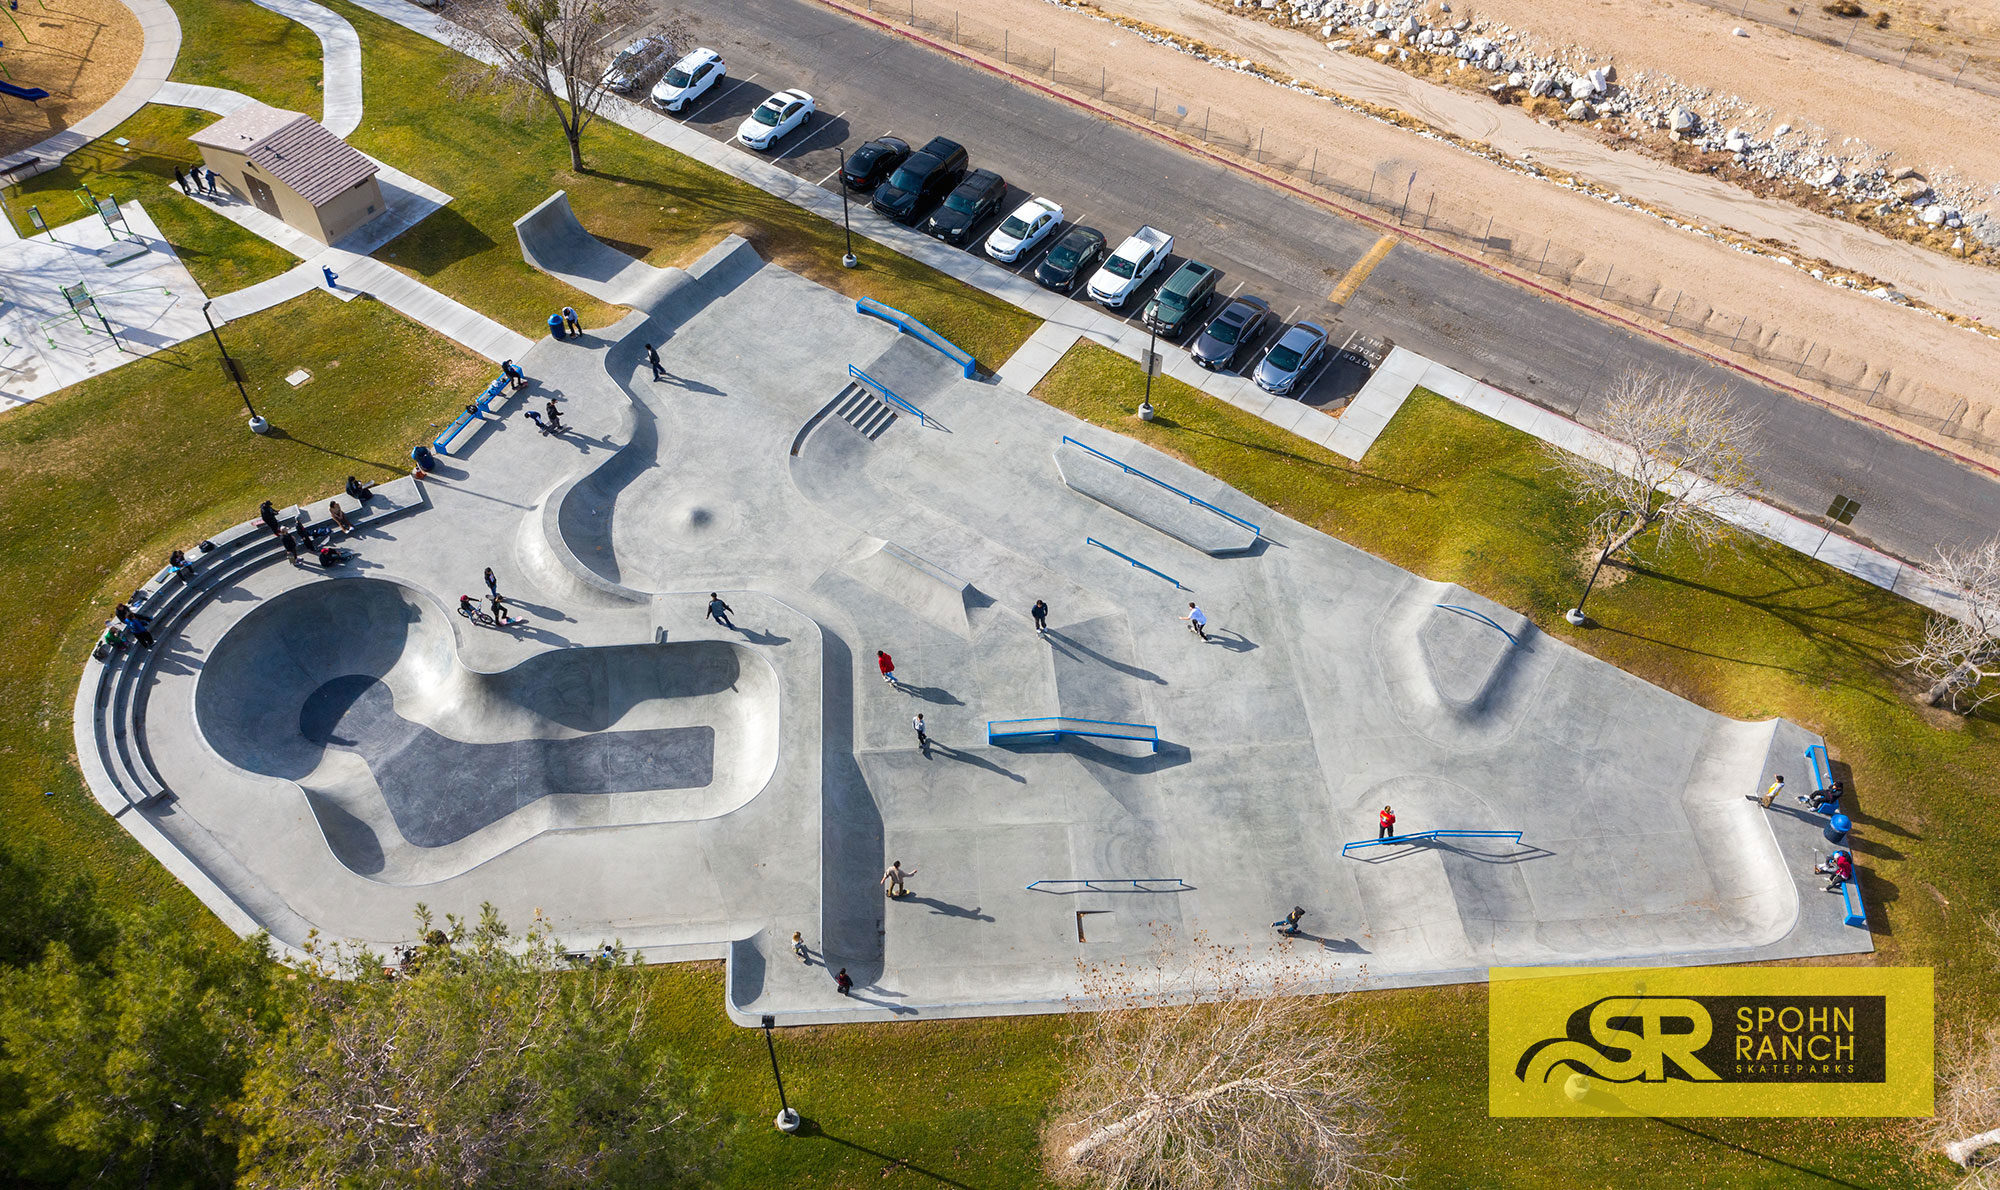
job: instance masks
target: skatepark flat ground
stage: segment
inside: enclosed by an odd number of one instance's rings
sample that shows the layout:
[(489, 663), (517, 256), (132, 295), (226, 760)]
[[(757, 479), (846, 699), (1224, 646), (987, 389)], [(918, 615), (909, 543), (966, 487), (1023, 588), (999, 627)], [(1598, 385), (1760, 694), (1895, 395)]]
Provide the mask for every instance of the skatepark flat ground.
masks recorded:
[[(385, 947), (410, 937), (414, 903), (463, 914), (490, 900), (511, 921), (540, 910), (579, 949), (614, 937), (656, 959), (725, 956), (732, 1015), (802, 1021), (1059, 1010), (1078, 984), (1077, 961), (1145, 959), (1167, 932), (1235, 945), (1250, 964), (1278, 953), (1268, 922), (1301, 905), (1305, 933), (1282, 948), (1320, 968), (1329, 987), (1477, 980), (1489, 964), (1724, 962), (1869, 950), (1812, 874), (1818, 819), (1747, 799), (1817, 739), (1792, 723), (1725, 720), (1541, 634), (1521, 616), (1459, 588), (1428, 581), (1277, 515), (1201, 474), (990, 381), (965, 381), (944, 357), (731, 239), (686, 272), (622, 278), (639, 309), (615, 326), (537, 345), (522, 361), (533, 384), (465, 438), (428, 487), (429, 507), (357, 534), (349, 573), (267, 566), (217, 595), (168, 642), (146, 688), (143, 748), (175, 799), (120, 819), (166, 839), (198, 868), (197, 891), (298, 946), (310, 931)], [(1252, 544), (1186, 522), (1200, 505), (1161, 506), (1151, 480), (1076, 468), (1066, 435), (1261, 528)], [(989, 721), (1056, 716), (1157, 725), (1160, 746), (1087, 737), (989, 744)], [(1388, 803), (1403, 830), (1519, 830), (1522, 835), (1357, 850)], [(450, 613), (489, 564), (522, 624), (484, 628)], [(920, 419), (848, 390), (851, 363), (924, 412)], [(518, 413), (555, 398), (570, 432), (546, 438)], [(892, 858), (915, 870), (908, 899), (887, 901), (876, 881)], [(703, 619), (710, 590), (733, 607), (734, 630)], [(1180, 621), (1192, 599), (1212, 617), (1205, 641)], [(875, 651), (893, 653), (900, 685), (879, 679)], [(1037, 598), (1052, 608), (1046, 638), (1028, 617)], [(827, 973), (842, 966), (858, 986), (843, 1000)], [(666, 377), (650, 379), (646, 343), (658, 344)], [(791, 931), (805, 933), (812, 964), (789, 954)], [(920, 749), (910, 719), (921, 711), (933, 744)], [(471, 764), (497, 789), (446, 774)]]

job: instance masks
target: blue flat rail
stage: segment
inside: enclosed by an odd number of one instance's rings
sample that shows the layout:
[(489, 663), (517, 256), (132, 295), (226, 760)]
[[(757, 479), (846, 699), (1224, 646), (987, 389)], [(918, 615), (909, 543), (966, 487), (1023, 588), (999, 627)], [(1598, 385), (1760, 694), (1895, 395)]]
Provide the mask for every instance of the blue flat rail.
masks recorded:
[(977, 362), (971, 354), (958, 347), (931, 328), (901, 311), (888, 306), (872, 298), (864, 297), (856, 300), (856, 312), (884, 320), (924, 342), (960, 366), (964, 378), (970, 380), (976, 377)]
[(1261, 537), (1261, 530), (1259, 526), (1231, 513), (1106, 454), (1065, 434), (1063, 443), (1073, 445), (1103, 460), (1121, 468), (1124, 472), (1152, 483), (1247, 529)]
[(1806, 748), (1804, 755), (1812, 770), (1815, 790), (1829, 788), (1832, 783), (1830, 760), (1825, 744), (1815, 744)]
[(504, 374), (492, 381), (479, 398), (470, 406), (459, 414), (453, 422), (432, 441), (433, 449), (439, 454), (450, 455), (450, 448), (456, 437), (471, 424), (482, 419), (481, 415), (489, 411), (494, 402), (505, 395), (507, 390), (507, 378)]
[(1518, 843), (1522, 840), (1522, 831), (1497, 831), (1441, 829), (1375, 839), (1366, 839), (1344, 843), (1342, 850), (1343, 856), (1354, 850), (1377, 846), (1414, 844), (1440, 838), (1506, 838)]
[(1144, 570), (1170, 582), (1179, 590), (1188, 590), (1178, 580), (1171, 576), (1091, 537), (1087, 537), (1086, 542), (1115, 555), (1131, 564), (1131, 566)]
[(1476, 610), (1456, 605), (1447, 605), (1439, 603), (1433, 606), (1443, 610), (1449, 610), (1475, 618), (1495, 628), (1513, 644), (1518, 645), (1519, 641), (1514, 635), (1490, 617)]
[[(1190, 890), (1194, 887), (1181, 878), (1163, 878), (1101, 878), (1079, 879), (1046, 879), (1034, 881), (1024, 887), (1026, 891), (1042, 890), (1058, 895), (1072, 895), (1082, 892), (1111, 892), (1172, 893)], [(1173, 885), (1166, 888), (1143, 887), (1149, 885)], [(1050, 888), (1057, 885), (1077, 887), (1061, 888)], [(1133, 886), (1129, 888), (1115, 887), (1123, 885)]]
[(927, 416), (919, 409), (893, 392), (885, 385), (850, 363), (848, 370), (851, 378), (878, 395), (893, 406), (919, 419), (920, 423), (928, 425)]
[(1091, 720), (1060, 716), (988, 722), (988, 744), (1011, 739), (1046, 737), (1059, 738), (1066, 735), (1132, 740), (1149, 743), (1156, 753), (1159, 747), (1158, 729), (1155, 725)]

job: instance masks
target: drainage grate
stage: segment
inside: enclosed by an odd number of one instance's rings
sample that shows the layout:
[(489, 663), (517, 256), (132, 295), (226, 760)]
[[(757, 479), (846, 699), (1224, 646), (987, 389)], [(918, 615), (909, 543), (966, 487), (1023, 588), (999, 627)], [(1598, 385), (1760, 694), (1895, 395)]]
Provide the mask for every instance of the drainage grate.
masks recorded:
[(1842, 495), (1836, 495), (1827, 513), (1828, 517), (1838, 523), (1849, 526), (1861, 506), (1859, 502)]

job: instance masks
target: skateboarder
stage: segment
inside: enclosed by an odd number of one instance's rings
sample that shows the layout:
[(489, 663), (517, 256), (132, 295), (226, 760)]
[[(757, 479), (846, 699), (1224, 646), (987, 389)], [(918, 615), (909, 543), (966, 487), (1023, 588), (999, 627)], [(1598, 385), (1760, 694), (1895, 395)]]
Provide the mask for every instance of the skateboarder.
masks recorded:
[(1295, 906), (1285, 917), (1272, 923), (1273, 928), (1285, 936), (1296, 936), (1300, 931), (1300, 925), (1305, 909)]
[(1207, 616), (1195, 603), (1188, 603), (1189, 613), (1181, 618), (1189, 623), (1190, 631), (1205, 641), (1209, 639), (1206, 632)]
[(901, 898), (909, 894), (905, 883), (907, 877), (917, 874), (917, 869), (906, 870), (902, 868), (899, 859), (893, 861), (890, 867), (885, 872), (878, 883), (885, 886), (891, 898)]
[(732, 610), (728, 604), (720, 598), (717, 593), (711, 592), (709, 602), (707, 606), (706, 617), (712, 619), (723, 627), (733, 629), (733, 624), (729, 618), (729, 614)]
[(810, 960), (809, 952), (801, 932), (795, 930), (791, 942), (791, 949), (795, 953), (802, 963), (809, 964)]
[(648, 363), (651, 370), (652, 380), (656, 382), (661, 380), (665, 374), (658, 352), (654, 344), (646, 343), (645, 348)]
[(1047, 626), (1048, 606), (1045, 601), (1038, 599), (1030, 610), (1038, 633), (1046, 634)]
[(848, 996), (853, 986), (853, 981), (844, 967), (837, 972), (834, 978), (837, 991), (844, 996)]
[(508, 610), (499, 596), (495, 594), (489, 598), (489, 607), (490, 613), (495, 622), (503, 625), (513, 623)]
[(1757, 799), (1762, 808), (1769, 809), (1775, 799), (1783, 792), (1786, 778), (1782, 775), (1777, 775), (1772, 783)]
[(878, 651), (878, 667), (885, 683), (896, 686), (897, 680), (894, 670), (894, 664), (891, 656), (884, 651)]

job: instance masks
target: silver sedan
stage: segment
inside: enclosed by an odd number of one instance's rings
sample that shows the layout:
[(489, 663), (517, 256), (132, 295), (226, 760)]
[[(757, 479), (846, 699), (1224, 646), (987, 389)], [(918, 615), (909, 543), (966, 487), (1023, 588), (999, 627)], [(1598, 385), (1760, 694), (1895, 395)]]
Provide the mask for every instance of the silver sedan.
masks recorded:
[(1301, 321), (1285, 329), (1274, 341), (1255, 371), (1254, 380), (1258, 387), (1280, 396), (1290, 395), (1301, 380), (1321, 363), (1329, 346), (1327, 330), (1314, 322)]

